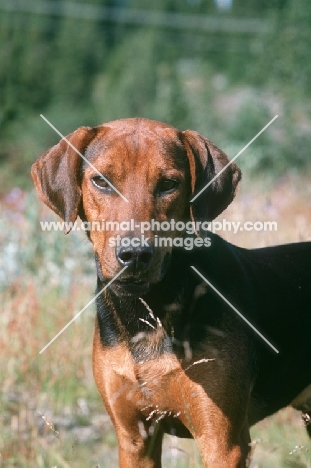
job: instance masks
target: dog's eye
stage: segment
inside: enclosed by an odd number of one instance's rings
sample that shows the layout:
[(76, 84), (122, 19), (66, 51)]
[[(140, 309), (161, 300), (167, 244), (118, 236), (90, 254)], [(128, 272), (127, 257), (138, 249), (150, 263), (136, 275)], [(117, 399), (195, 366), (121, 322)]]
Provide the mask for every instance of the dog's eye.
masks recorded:
[(99, 189), (107, 193), (112, 191), (112, 188), (104, 177), (98, 176), (96, 176), (92, 178), (92, 183)]
[(167, 193), (171, 192), (177, 188), (179, 184), (177, 180), (171, 179), (163, 179), (158, 185), (157, 189), (160, 194)]

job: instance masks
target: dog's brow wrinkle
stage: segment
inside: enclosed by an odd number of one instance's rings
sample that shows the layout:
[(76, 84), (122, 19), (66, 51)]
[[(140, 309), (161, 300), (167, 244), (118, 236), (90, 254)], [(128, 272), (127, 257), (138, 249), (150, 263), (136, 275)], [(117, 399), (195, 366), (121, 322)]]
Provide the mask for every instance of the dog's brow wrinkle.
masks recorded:
[(131, 139), (134, 150), (134, 151), (137, 155), (139, 152), (139, 136), (137, 131), (133, 131), (131, 135)]

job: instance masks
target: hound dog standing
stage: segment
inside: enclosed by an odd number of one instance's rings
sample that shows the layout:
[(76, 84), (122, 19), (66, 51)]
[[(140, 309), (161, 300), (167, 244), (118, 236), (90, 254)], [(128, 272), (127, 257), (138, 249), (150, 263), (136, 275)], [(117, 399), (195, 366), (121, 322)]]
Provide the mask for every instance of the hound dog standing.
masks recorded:
[[(290, 403), (307, 413), (311, 409), (311, 242), (250, 250), (236, 247), (209, 232), (208, 240), (198, 237), (200, 246), (191, 250), (171, 246), (168, 242), (157, 248), (161, 236), (180, 242), (181, 232), (172, 228), (172, 221), (181, 223), (210, 221), (222, 212), (234, 198), (240, 179), (240, 171), (233, 162), (223, 171), (228, 162), (227, 156), (210, 141), (193, 131), (180, 131), (163, 123), (137, 118), (116, 121), (92, 128), (81, 127), (48, 151), (33, 165), (32, 173), (37, 190), (43, 201), (65, 221), (74, 222), (78, 215), (84, 221), (113, 220), (114, 230), (90, 230), (89, 235), (95, 254), (99, 292), (123, 269), (122, 274), (98, 296), (93, 358), (93, 366), (96, 383), (115, 428), (119, 443), (119, 461), (122, 468), (161, 468), (161, 446), (164, 432), (196, 439), (204, 466), (216, 468), (241, 468), (247, 466), (250, 438), (248, 427)], [(274, 352), (195, 271), (190, 266), (195, 267), (222, 295), (278, 349), (279, 353)], [(149, 229), (140, 243), (131, 242), (139, 234), (137, 226), (153, 221), (160, 224), (160, 231)], [(190, 205), (189, 200), (213, 179), (207, 189)], [(122, 222), (127, 227), (134, 218), (134, 229), (126, 232), (120, 228)], [(82, 153), (91, 166), (82, 159), (76, 150)]]

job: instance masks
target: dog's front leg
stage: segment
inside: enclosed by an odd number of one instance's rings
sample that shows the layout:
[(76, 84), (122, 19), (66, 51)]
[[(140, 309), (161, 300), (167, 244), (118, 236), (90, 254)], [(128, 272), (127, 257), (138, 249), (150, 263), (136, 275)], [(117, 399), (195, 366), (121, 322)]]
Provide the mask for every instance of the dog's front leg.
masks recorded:
[[(104, 387), (99, 387), (106, 408), (110, 416), (115, 428), (118, 440), (119, 450), (119, 460), (120, 468), (161, 468), (161, 459), (163, 432), (159, 423), (156, 424), (152, 421), (147, 421), (143, 414), (137, 409), (137, 385), (127, 381), (122, 383), (120, 379), (117, 384), (118, 390), (106, 393), (102, 391)], [(146, 405), (147, 401), (143, 403)]]
[(119, 445), (119, 458), (120, 468), (161, 468), (161, 458), (163, 433), (159, 426), (156, 426), (152, 435), (147, 434), (143, 422), (138, 420), (133, 419), (131, 428), (116, 428)]
[(218, 433), (215, 439), (211, 438), (207, 433), (197, 438), (197, 442), (201, 455), (202, 460), (206, 468), (247, 468), (249, 464), (250, 437), (248, 427), (246, 424), (237, 439), (233, 440), (225, 434)]
[[(232, 364), (231, 357), (222, 352), (219, 347), (217, 357), (206, 364), (200, 355), (196, 356), (196, 360), (174, 381), (180, 390), (176, 387), (172, 393), (180, 395), (181, 419), (183, 424), (188, 428), (198, 445), (205, 468), (246, 468), (248, 456), (250, 449), (250, 436), (249, 432), (247, 414), (251, 384), (251, 377), (248, 368), (248, 360), (240, 359)], [(207, 355), (212, 355), (212, 349), (207, 349)], [(227, 341), (231, 338), (227, 334)], [(237, 349), (235, 355), (239, 357)]]
[(144, 398), (140, 392), (140, 388), (133, 371), (132, 359), (126, 346), (120, 345), (104, 348), (100, 341), (98, 326), (96, 322), (93, 351), (93, 372), (97, 387), (116, 430), (119, 446), (119, 458), (120, 468), (161, 468), (161, 457), (163, 433), (159, 424), (154, 425), (145, 418), (138, 407), (148, 405), (148, 401), (141, 403), (140, 400)]

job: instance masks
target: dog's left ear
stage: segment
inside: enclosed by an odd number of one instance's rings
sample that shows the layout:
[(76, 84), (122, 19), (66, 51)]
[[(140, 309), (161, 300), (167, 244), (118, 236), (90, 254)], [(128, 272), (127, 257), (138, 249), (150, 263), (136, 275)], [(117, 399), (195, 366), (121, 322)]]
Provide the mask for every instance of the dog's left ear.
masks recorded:
[[(189, 160), (191, 177), (192, 193), (192, 198), (211, 181), (215, 179), (197, 198), (191, 205), (191, 213), (194, 220), (211, 221), (217, 217), (231, 203), (234, 198), (241, 179), (241, 172), (237, 165), (233, 163), (229, 164), (230, 160), (229, 161), (228, 157), (209, 140), (194, 131), (183, 131), (183, 142), (186, 148)], [(224, 169), (228, 163), (228, 167)]]

